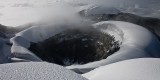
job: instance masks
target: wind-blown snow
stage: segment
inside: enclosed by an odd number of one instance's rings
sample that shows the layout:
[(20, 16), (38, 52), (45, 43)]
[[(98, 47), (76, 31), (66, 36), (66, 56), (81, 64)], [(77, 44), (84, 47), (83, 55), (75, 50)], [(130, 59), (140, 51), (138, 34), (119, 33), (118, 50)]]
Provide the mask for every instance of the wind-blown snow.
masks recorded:
[(88, 80), (86, 79), (80, 75), (73, 72), (63, 67), (58, 65), (45, 62), (24, 62), (20, 63), (14, 63), (4, 64), (0, 64), (0, 79), (3, 80)]
[(85, 74), (82, 75), (90, 80), (160, 80), (160, 75), (159, 77), (160, 71), (160, 59), (156, 58), (140, 58), (142, 59), (137, 59), (127, 60), (119, 62), (104, 66), (98, 68)]

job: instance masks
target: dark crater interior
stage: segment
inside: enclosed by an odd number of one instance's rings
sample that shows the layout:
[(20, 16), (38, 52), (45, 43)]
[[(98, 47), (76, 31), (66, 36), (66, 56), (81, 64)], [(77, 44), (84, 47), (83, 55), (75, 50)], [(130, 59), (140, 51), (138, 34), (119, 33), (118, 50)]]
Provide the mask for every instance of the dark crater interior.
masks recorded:
[(59, 33), (41, 42), (37, 43), (31, 43), (31, 47), (28, 49), (31, 51), (41, 58), (43, 60), (49, 62), (55, 63), (60, 65), (67, 66), (74, 64), (84, 64), (89, 62), (96, 61), (106, 58), (110, 55), (112, 54), (119, 49), (119, 45), (118, 41), (115, 41), (114, 37), (107, 34), (105, 34), (96, 29), (92, 27), (89, 27), (85, 28), (79, 28), (69, 29)]

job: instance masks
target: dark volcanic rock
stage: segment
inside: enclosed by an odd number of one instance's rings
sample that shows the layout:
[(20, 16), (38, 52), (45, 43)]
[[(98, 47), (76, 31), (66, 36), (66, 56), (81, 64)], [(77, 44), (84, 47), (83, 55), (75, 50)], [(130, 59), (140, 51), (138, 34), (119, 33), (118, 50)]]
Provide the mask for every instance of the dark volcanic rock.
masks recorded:
[[(119, 49), (119, 43), (114, 40), (114, 37), (111, 36), (107, 34), (105, 34), (101, 32), (96, 29), (89, 27), (84, 29), (79, 28), (73, 29), (69, 29), (58, 34), (44, 41), (37, 43), (32, 43), (30, 50), (32, 51), (43, 60), (46, 61), (55, 63), (66, 66), (69, 65), (76, 63), (82, 64), (86, 63), (103, 59), (112, 54)], [(114, 47), (113, 46), (113, 45), (118, 45)]]

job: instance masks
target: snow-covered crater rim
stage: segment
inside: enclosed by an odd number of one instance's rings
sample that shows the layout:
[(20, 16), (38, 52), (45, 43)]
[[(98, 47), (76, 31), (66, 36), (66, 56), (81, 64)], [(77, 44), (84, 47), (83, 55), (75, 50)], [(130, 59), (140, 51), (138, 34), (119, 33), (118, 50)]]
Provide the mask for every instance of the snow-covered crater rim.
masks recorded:
[[(111, 29), (113, 30), (113, 34), (116, 33), (116, 29), (120, 30), (121, 31), (117, 33), (120, 33), (119, 36), (122, 41), (122, 43), (120, 47), (120, 50), (115, 53), (114, 54), (110, 56), (106, 59), (99, 61), (92, 62), (84, 65), (76, 65), (68, 66), (67, 68), (71, 69), (78, 72), (84, 73), (96, 68), (102, 66), (113, 63), (125, 60), (137, 58), (150, 57), (160, 57), (160, 54), (157, 53), (160, 52), (160, 46), (159, 42), (155, 36), (148, 30), (144, 28), (141, 26), (134, 24), (126, 22), (118, 21), (104, 21), (102, 22), (101, 22), (94, 24), (94, 26), (99, 27), (107, 26), (112, 24), (112, 26), (108, 29), (111, 30)], [(107, 30), (107, 29), (103, 31), (109, 32)]]
[[(102, 60), (89, 63), (83, 65), (79, 65), (75, 66), (76, 65), (68, 66), (67, 68), (77, 71), (79, 71), (83, 73), (86, 72), (90, 71), (92, 69), (112, 63), (124, 60), (136, 58), (145, 57), (159, 57), (160, 55), (156, 53), (159, 52), (160, 52), (159, 49), (160, 48), (159, 43), (155, 36), (149, 31), (146, 29), (142, 27), (131, 23), (119, 21), (103, 21), (105, 22), (101, 22), (91, 25), (93, 26), (97, 29), (100, 30), (105, 33), (110, 33), (108, 34), (114, 35), (115, 39), (119, 40), (122, 43), (120, 47), (120, 50), (107, 58)], [(45, 26), (47, 27), (42, 26), (38, 26), (36, 27), (32, 27), (28, 29), (17, 34), (16, 37), (18, 36), (22, 37), (27, 40), (26, 41), (22, 39), (24, 41), (25, 41), (24, 43), (30, 44), (30, 42), (37, 42), (42, 41), (51, 37), (54, 35), (67, 29), (67, 27), (53, 26)], [(22, 45), (25, 45), (21, 43), (15, 39), (16, 40), (12, 40), (13, 44), (15, 43), (15, 45), (13, 45), (11, 50), (13, 54), (14, 53), (19, 53), (17, 54), (21, 56), (16, 56), (15, 54), (16, 57), (24, 59), (30, 59), (31, 61), (37, 59), (37, 57), (35, 57), (34, 53), (31, 52), (27, 49), (29, 48)], [(24, 49), (25, 47), (25, 52), (22, 50), (17, 49), (18, 47), (22, 49)], [(30, 55), (25, 55), (28, 54)]]

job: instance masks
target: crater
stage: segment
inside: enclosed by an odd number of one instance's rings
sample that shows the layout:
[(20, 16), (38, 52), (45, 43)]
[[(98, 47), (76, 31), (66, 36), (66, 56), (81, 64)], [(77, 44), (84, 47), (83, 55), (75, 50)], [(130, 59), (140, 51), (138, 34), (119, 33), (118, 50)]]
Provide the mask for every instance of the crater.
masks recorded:
[(85, 64), (91, 62), (100, 60), (106, 58), (110, 55), (117, 51), (119, 48), (119, 42), (117, 41), (115, 41), (114, 37), (108, 34), (103, 33), (97, 29), (96, 29), (92, 27), (87, 27), (83, 28), (76, 28), (68, 29), (57, 34), (43, 41), (36, 43), (31, 43), (31, 45), (29, 49), (31, 51), (43, 60), (49, 62), (58, 64), (64, 66), (68, 66), (74, 64)]

